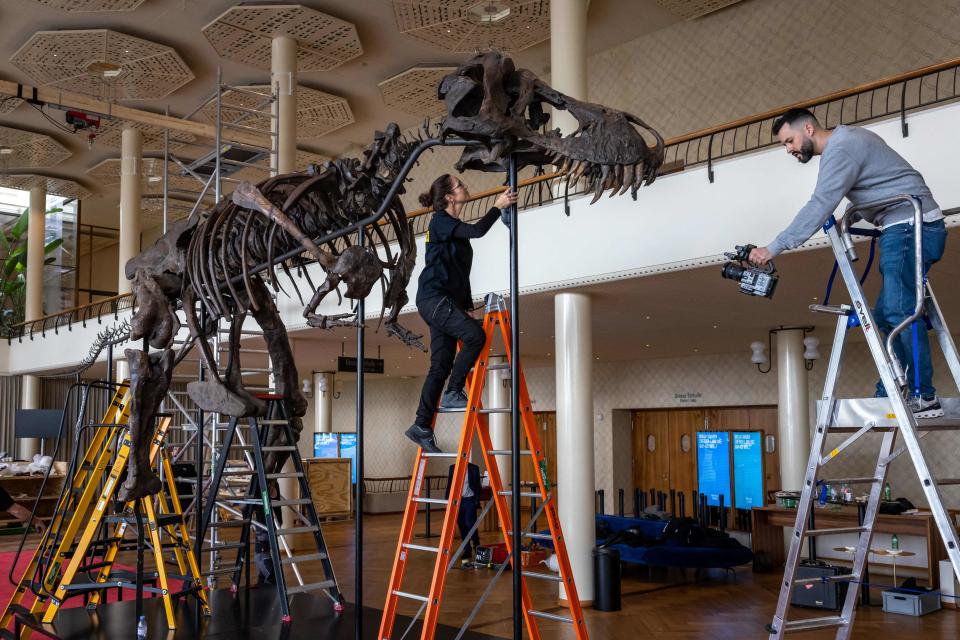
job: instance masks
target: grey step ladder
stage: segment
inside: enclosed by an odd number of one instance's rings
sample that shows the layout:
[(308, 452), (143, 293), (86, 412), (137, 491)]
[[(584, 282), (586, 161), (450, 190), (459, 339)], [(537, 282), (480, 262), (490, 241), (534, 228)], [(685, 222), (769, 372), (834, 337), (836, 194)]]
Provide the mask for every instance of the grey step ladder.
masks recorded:
[[(281, 396), (274, 394), (259, 394), (267, 403), (267, 416), (244, 418), (248, 426), (249, 444), (240, 445), (252, 457), (253, 471), (242, 470), (242, 475), (250, 476), (245, 493), (236, 497), (222, 494), (222, 485), (231, 478), (226, 455), (219, 456), (207, 490), (201, 522), (202, 540), (208, 541), (208, 528), (240, 527), (239, 542), (214, 543), (203, 551), (237, 550), (236, 561), (232, 567), (224, 568), (220, 572), (232, 575), (231, 589), (237, 591), (244, 567), (248, 563), (252, 528), (257, 527), (265, 530), (284, 624), (291, 620), (288, 595), (322, 590), (332, 601), (335, 612), (344, 611), (344, 599), (338, 585), (299, 452)], [(270, 481), (287, 477), (297, 478), (300, 498), (274, 497), (270, 495)], [(294, 471), (267, 473), (264, 462), (265, 455), (271, 453), (287, 453), (293, 463)], [(297, 565), (320, 561), (325, 578), (315, 583), (304, 583)], [(315, 549), (300, 555), (292, 555), (293, 535), (308, 534), (312, 537)], [(230, 418), (224, 438), (224, 450), (230, 450), (242, 419)], [(239, 520), (214, 520), (215, 507), (232, 506), (231, 511), (239, 514)], [(275, 514), (287, 506), (287, 513), (292, 513), (295, 521), (282, 526)], [(288, 566), (292, 568), (300, 584), (289, 586), (283, 570)], [(280, 438), (274, 437), (270, 431), (280, 429)], [(281, 556), (281, 547), (287, 551), (287, 557)], [(250, 566), (246, 575), (249, 584)]]
[[(922, 215), (918, 197), (899, 195), (849, 208), (837, 223), (831, 216), (824, 228), (834, 252), (840, 273), (849, 292), (851, 304), (835, 306), (812, 305), (811, 310), (837, 314), (837, 324), (822, 397), (818, 404), (816, 428), (807, 465), (792, 538), (773, 622), (767, 626), (770, 640), (778, 640), (788, 633), (835, 628), (837, 640), (847, 640), (852, 634), (860, 585), (864, 579), (872, 535), (889, 464), (902, 454), (907, 454), (912, 462), (955, 573), (960, 578), (960, 551), (956, 526), (943, 504), (938, 487), (949, 484), (960, 484), (960, 480), (936, 479), (929, 469), (919, 441), (933, 431), (960, 430), (960, 398), (942, 398), (943, 417), (916, 419), (907, 403), (907, 376), (893, 349), (893, 340), (926, 312), (956, 384), (960, 390), (960, 359), (932, 289), (923, 272), (922, 257), (922, 234), (914, 234), (916, 293), (917, 304), (912, 315), (892, 330), (886, 340), (879, 334), (872, 313), (852, 264), (857, 259), (852, 235), (877, 236), (877, 230), (851, 229), (859, 212), (907, 202), (914, 207), (914, 229), (921, 228)], [(889, 398), (840, 399), (835, 396), (844, 342), (848, 331), (857, 326), (861, 328)], [(848, 528), (810, 529), (808, 525), (818, 480), (831, 484), (868, 485), (869, 495), (862, 526)], [(851, 574), (795, 580), (804, 539), (834, 534), (859, 534)], [(847, 581), (849, 585), (839, 615), (789, 619), (791, 597), (799, 584), (824, 581), (828, 583)], [(823, 478), (820, 471), (860, 438), (870, 433), (879, 433), (882, 439), (874, 473), (867, 477)], [(824, 453), (828, 434), (850, 434), (839, 445)], [(894, 448), (899, 435), (903, 443)]]

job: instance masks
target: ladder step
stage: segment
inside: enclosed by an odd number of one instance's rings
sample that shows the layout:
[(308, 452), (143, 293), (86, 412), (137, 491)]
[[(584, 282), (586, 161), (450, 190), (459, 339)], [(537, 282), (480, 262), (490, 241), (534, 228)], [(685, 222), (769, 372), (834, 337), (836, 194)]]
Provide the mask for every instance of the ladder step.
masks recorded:
[(200, 572), (202, 576), (213, 576), (231, 574), (235, 572), (236, 567), (227, 567), (217, 569), (204, 571)]
[[(520, 497), (525, 498), (542, 498), (542, 494), (535, 492), (520, 492)], [(509, 490), (499, 491), (497, 495), (506, 496), (512, 496), (513, 492)]]
[(526, 578), (531, 578), (550, 581), (561, 583), (563, 578), (556, 574), (549, 574), (537, 572), (522, 571), (522, 576)]
[(307, 554), (299, 556), (286, 557), (281, 560), (281, 564), (285, 565), (315, 561), (327, 559), (328, 557), (327, 553), (317, 552), (319, 553)]
[[(536, 540), (553, 540), (552, 535), (548, 534), (544, 534), (531, 532), (523, 532), (522, 535), (523, 537)], [(512, 535), (512, 532), (509, 533)]]
[(201, 547), (201, 552), (207, 552), (227, 550), (234, 549), (240, 549), (246, 546), (246, 545), (239, 543), (226, 543), (220, 544), (209, 545)]
[(527, 612), (533, 616), (550, 620), (572, 624), (573, 624), (573, 620), (570, 617), (531, 609)]
[(424, 452), (421, 457), (430, 458), (438, 458), (449, 457), (453, 458), (457, 457), (458, 453), (454, 452), (447, 453), (447, 452), (434, 453)]
[[(264, 452), (277, 451), (294, 451), (298, 449), (295, 445), (283, 445), (279, 446), (263, 446), (259, 449)], [(255, 445), (246, 445), (233, 445), (233, 448), (243, 450), (253, 450)]]
[(831, 617), (812, 618), (785, 622), (783, 631), (786, 633), (798, 631), (807, 631), (835, 627), (845, 626), (846, 622), (839, 616), (829, 616)]
[(824, 576), (798, 579), (794, 580), (794, 584), (805, 584), (827, 582), (842, 582), (859, 580), (859, 576), (852, 574), (846, 574), (831, 576)]
[(243, 527), (243, 526), (251, 524), (249, 520), (224, 520), (222, 521), (210, 522), (207, 527), (232, 528)]
[(271, 506), (293, 506), (311, 504), (311, 498), (300, 498), (298, 499), (287, 499), (271, 500)]
[(277, 473), (269, 473), (264, 475), (268, 479), (294, 478), (299, 478), (303, 477), (303, 474), (299, 472), (281, 472)]
[(288, 595), (298, 593), (331, 588), (336, 586), (336, 582), (332, 580), (293, 586), (288, 586), (286, 589)]
[(282, 528), (276, 530), (276, 534), (279, 536), (295, 534), (300, 533), (312, 533), (318, 531), (320, 527), (314, 526), (301, 526), (303, 527)]
[(491, 364), (487, 366), (487, 371), (500, 370), (508, 370), (512, 367), (510, 363), (494, 363), (496, 364)]
[(859, 477), (857, 478), (842, 478), (825, 480), (821, 481), (826, 484), (836, 485), (849, 484), (872, 484), (880, 482), (880, 478), (872, 477)]
[(258, 421), (258, 425), (284, 425), (289, 424), (289, 421), (284, 419), (263, 419)]
[(865, 527), (847, 527), (843, 528), (815, 529), (806, 531), (806, 535), (812, 537), (828, 535), (834, 535), (858, 533), (865, 533), (869, 531), (869, 528)]
[(466, 413), (466, 408), (442, 408), (438, 408), (437, 413)]
[(512, 412), (511, 408), (485, 408), (479, 410), (479, 414), (504, 414)]
[(422, 551), (433, 553), (439, 553), (439, 548), (437, 547), (421, 545), (414, 544), (404, 543), (403, 548)]
[(430, 498), (414, 497), (412, 501), (420, 503), (441, 504), (446, 505), (449, 501), (446, 499)]
[(232, 470), (226, 470), (222, 471), (221, 476), (238, 476), (251, 475), (255, 473), (252, 469), (234, 469)]
[[(512, 450), (488, 450), (487, 453), (489, 455), (512, 455)], [(528, 455), (532, 452), (529, 450), (520, 450), (519, 453), (521, 455)]]
[(409, 593), (397, 590), (393, 590), (392, 594), (396, 596), (418, 601), (425, 603), (429, 601), (429, 597)]

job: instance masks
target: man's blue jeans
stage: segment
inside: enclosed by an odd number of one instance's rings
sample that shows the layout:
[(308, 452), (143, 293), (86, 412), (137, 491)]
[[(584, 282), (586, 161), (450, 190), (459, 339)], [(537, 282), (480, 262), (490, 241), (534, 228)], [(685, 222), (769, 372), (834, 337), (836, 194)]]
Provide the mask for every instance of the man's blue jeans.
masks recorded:
[[(882, 285), (874, 311), (875, 321), (883, 336), (912, 314), (915, 306), (914, 228), (913, 224), (898, 224), (884, 230), (879, 240)], [(913, 347), (913, 330), (909, 326), (900, 333), (894, 343), (894, 350), (901, 364), (907, 371), (907, 380), (912, 393), (916, 393), (916, 371), (919, 370), (919, 392), (925, 398), (931, 398), (936, 394), (932, 382), (932, 368), (929, 343), (925, 321), (921, 319), (915, 322), (918, 341), (917, 357), (920, 367), (915, 366)], [(944, 252), (946, 233), (943, 219), (923, 224), (922, 239), (922, 253), (924, 274), (941, 258)], [(877, 382), (876, 395), (881, 398), (887, 396), (882, 382)]]

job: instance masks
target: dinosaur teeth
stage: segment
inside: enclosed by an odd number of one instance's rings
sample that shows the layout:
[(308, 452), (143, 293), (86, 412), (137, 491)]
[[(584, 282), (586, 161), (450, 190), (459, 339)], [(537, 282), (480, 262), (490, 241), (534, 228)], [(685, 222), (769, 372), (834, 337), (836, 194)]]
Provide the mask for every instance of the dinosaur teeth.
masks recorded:
[(617, 163), (614, 168), (612, 184), (611, 184), (609, 197), (613, 197), (617, 195), (618, 189), (623, 184), (624, 170), (623, 166)]
[(589, 205), (591, 205), (597, 202), (602, 195), (606, 179), (606, 175), (609, 171), (608, 167), (604, 164), (601, 175), (595, 178), (594, 187), (594, 196)]
[(569, 158), (565, 158), (561, 167), (559, 170), (561, 173), (566, 174), (570, 170), (571, 166), (574, 161), (573, 159), (568, 157)]
[(622, 182), (622, 186), (617, 195), (623, 195), (631, 186), (633, 182), (634, 178), (634, 165), (629, 164), (624, 167), (624, 174)]

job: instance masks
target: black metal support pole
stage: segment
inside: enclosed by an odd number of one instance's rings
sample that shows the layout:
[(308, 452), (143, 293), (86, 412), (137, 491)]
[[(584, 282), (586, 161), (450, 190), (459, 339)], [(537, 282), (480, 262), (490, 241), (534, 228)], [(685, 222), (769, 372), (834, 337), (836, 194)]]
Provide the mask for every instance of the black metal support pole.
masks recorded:
[(143, 615), (143, 582), (144, 578), (143, 574), (144, 566), (144, 524), (141, 506), (141, 502), (139, 499), (134, 502), (134, 511), (137, 527), (137, 553), (136, 576), (136, 611), (135, 620), (139, 623), (140, 616)]
[[(521, 598), (522, 586), (520, 564), (522, 525), (521, 521), (520, 474), (520, 414), (519, 397), (520, 319), (519, 315), (518, 248), (518, 212), (515, 204), (510, 211), (510, 278), (511, 358), (511, 418), (512, 454), (511, 458), (512, 472), (512, 542), (513, 556), (512, 560), (513, 596), (513, 637), (518, 639), (523, 637), (523, 626), (524, 614), (522, 610)], [(515, 192), (517, 188), (517, 167), (515, 154), (510, 154), (508, 169), (508, 181), (509, 189)]]
[(599, 503), (599, 514), (604, 515), (605, 513), (605, 489), (600, 489), (596, 492), (598, 497)]
[(621, 518), (625, 515), (624, 508), (624, 502), (625, 492), (623, 488), (618, 488), (618, 506), (619, 510), (618, 513)]
[(639, 489), (635, 488), (634, 489), (633, 501), (634, 505), (634, 515), (635, 517), (640, 515), (640, 493)]
[(685, 509), (685, 492), (681, 491), (678, 493), (679, 509), (679, 518), (686, 518)]
[(640, 501), (640, 513), (646, 510), (648, 504), (647, 500), (647, 496), (646, 492), (640, 492), (638, 490)]
[(670, 512), (672, 516), (676, 516), (677, 512), (677, 506), (676, 497), (677, 493), (675, 489), (671, 488), (670, 491), (670, 505), (671, 509)]
[[(363, 446), (364, 406), (364, 384), (365, 328), (364, 324), (365, 306), (364, 299), (360, 298), (357, 303), (357, 360), (356, 413), (356, 453), (357, 479), (355, 491), (355, 640), (363, 640), (363, 576), (362, 572), (363, 556), (363, 511), (362, 507), (364, 476)], [(357, 246), (363, 247), (365, 243), (364, 227), (360, 227), (357, 236)]]
[(719, 496), (719, 506), (718, 513), (719, 529), (721, 533), (725, 533), (726, 523), (726, 518), (725, 497), (722, 493)]
[(114, 381), (113, 358), (113, 345), (108, 343), (107, 348), (107, 357), (106, 361), (107, 367), (107, 374), (106, 378), (108, 385), (112, 386)]

